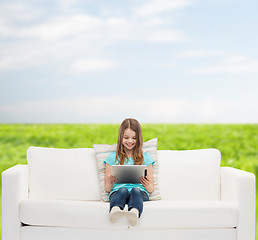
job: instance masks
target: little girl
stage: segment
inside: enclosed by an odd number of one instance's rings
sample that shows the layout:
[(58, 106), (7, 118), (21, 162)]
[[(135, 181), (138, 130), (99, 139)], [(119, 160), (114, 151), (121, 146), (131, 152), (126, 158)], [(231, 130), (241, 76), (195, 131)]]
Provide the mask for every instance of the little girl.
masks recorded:
[[(152, 165), (154, 161), (147, 152), (142, 152), (142, 147), (143, 143), (141, 127), (137, 120), (129, 118), (124, 120), (121, 125), (119, 130), (117, 146), (116, 152), (112, 152), (104, 161), (106, 165), (105, 178), (105, 188), (108, 193), (109, 191), (110, 207), (110, 220), (112, 223), (125, 214), (129, 220), (129, 223), (133, 226), (135, 226), (143, 210), (143, 201), (149, 201), (149, 193), (153, 192), (154, 189), (153, 182)], [(142, 177), (139, 184), (116, 184), (117, 179), (111, 175), (111, 165), (147, 165), (147, 177)], [(128, 211), (124, 211), (125, 204), (128, 204)]]

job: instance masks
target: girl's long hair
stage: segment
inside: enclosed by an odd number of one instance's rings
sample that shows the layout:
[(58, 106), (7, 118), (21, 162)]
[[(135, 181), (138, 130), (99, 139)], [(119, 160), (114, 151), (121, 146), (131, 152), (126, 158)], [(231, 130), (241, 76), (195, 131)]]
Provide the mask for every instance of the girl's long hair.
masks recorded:
[(142, 165), (143, 163), (143, 157), (142, 148), (143, 142), (141, 126), (139, 122), (135, 119), (129, 118), (123, 121), (120, 126), (119, 130), (117, 146), (116, 155), (116, 160), (118, 164), (123, 165), (126, 159), (127, 162), (128, 160), (127, 155), (125, 151), (124, 147), (122, 143), (124, 135), (125, 130), (128, 128), (135, 132), (136, 134), (136, 144), (133, 150), (133, 156), (134, 164), (137, 165)]

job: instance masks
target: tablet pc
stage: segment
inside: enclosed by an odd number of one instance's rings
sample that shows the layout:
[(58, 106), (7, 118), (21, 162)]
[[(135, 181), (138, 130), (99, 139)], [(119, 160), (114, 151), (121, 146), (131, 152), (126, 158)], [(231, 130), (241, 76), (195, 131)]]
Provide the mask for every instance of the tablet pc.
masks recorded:
[(147, 166), (145, 165), (112, 165), (111, 168), (111, 175), (117, 178), (117, 182), (115, 183), (140, 183), (140, 181), (141, 177), (145, 177), (147, 174)]

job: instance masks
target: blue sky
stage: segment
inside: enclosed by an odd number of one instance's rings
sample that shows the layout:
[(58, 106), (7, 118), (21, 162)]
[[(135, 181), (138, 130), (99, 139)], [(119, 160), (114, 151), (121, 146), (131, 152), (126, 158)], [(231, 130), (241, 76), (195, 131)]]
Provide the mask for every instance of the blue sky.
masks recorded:
[(254, 0), (118, 0), (111, 1), (89, 0), (43, 0), (29, 1), (1, 0), (0, 5), (0, 123), (120, 123), (125, 117), (133, 117), (144, 123), (258, 123), (258, 45), (258, 2)]

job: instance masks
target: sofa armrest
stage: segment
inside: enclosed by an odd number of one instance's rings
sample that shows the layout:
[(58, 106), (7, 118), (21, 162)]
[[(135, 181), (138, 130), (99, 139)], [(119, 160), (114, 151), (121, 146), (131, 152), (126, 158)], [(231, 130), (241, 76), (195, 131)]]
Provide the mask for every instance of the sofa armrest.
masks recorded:
[(238, 216), (237, 235), (237, 240), (255, 240), (255, 208), (256, 203), (255, 180), (255, 175), (252, 173), (230, 167), (221, 167), (221, 200), (231, 202), (237, 205), (239, 210)]
[(19, 204), (21, 200), (28, 198), (28, 165), (16, 165), (2, 172), (2, 240), (20, 240), (20, 231), (21, 223), (19, 217)]

